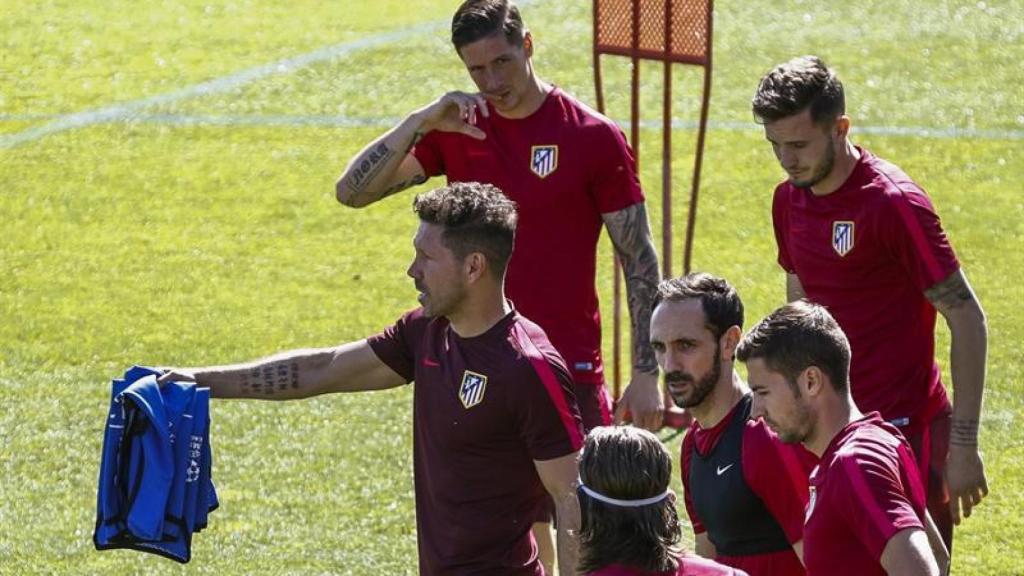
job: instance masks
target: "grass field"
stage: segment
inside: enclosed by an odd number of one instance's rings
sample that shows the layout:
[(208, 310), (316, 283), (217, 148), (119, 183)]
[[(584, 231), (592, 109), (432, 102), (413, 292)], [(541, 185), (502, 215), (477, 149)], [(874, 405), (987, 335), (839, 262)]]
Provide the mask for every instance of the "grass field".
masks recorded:
[[(111, 379), (131, 364), (196, 365), (245, 360), (283, 349), (343, 343), (378, 331), (416, 303), (406, 271), (415, 223), (407, 193), (365, 210), (342, 209), (333, 199), (333, 182), (350, 156), (399, 117), (450, 89), (471, 87), (444, 33), (455, 1), (399, 0), (324, 2), (38, 2), (7, 0), (0, 25), (0, 217), (5, 223), (0, 248), (0, 574), (180, 574), (185, 570), (167, 560), (134, 552), (94, 552), (91, 540), (102, 429)], [(717, 2), (714, 85), (695, 253), (695, 267), (727, 276), (739, 287), (752, 322), (783, 301), (783, 276), (775, 264), (769, 212), (770, 190), (781, 174), (748, 110), (758, 76), (775, 63), (801, 53), (819, 53), (844, 76), (857, 142), (900, 165), (929, 191), (989, 318), (990, 348), (982, 441), (991, 494), (957, 533), (954, 574), (1024, 574), (1024, 445), (1021, 353), (1024, 291), (1024, 71), (1024, 4), (1021, 0), (845, 2)], [(214, 476), (223, 505), (195, 540), (189, 572), (207, 574), (407, 574), (416, 568), (411, 482), (411, 389), (283, 404), (214, 401), (213, 420)], [(589, 1), (532, 0), (523, 9), (537, 42), (536, 67), (542, 76), (593, 103)], [(660, 230), (659, 133), (645, 129), (639, 153), (654, 226)], [(605, 61), (610, 116), (627, 118), (625, 63)], [(694, 121), (700, 75), (679, 69), (675, 117)], [(675, 131), (676, 192), (688, 192), (694, 132)], [(643, 67), (645, 119), (658, 120), (660, 68)], [(940, 325), (938, 347), (948, 380), (948, 332)], [(599, 279), (609, 317), (610, 265)]]

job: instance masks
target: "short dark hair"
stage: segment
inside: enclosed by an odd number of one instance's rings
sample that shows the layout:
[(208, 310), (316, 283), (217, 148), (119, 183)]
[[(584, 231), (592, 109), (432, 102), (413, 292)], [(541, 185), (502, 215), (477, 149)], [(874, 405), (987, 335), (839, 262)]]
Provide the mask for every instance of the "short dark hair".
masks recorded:
[(818, 56), (802, 56), (775, 67), (762, 78), (752, 102), (753, 113), (758, 123), (768, 123), (798, 114), (809, 107), (813, 123), (823, 126), (845, 113), (845, 99), (843, 85), (834, 72)]
[(762, 358), (769, 369), (782, 374), (795, 389), (797, 377), (810, 366), (816, 366), (828, 375), (836, 391), (845, 392), (849, 386), (849, 371), (851, 351), (846, 335), (825, 307), (805, 300), (799, 300), (788, 304), (774, 311), (748, 332), (738, 347), (737, 358), (744, 363), (753, 358)]
[(654, 309), (664, 301), (677, 302), (699, 298), (705, 317), (706, 326), (718, 340), (732, 325), (742, 328), (744, 320), (744, 309), (743, 304), (735, 288), (725, 279), (701, 272), (694, 272), (678, 278), (666, 279), (660, 282), (654, 301)]
[(490, 36), (499, 32), (503, 33), (507, 41), (514, 46), (523, 46), (526, 31), (518, 8), (512, 0), (466, 0), (458, 8), (452, 20), (452, 41), (457, 51), (469, 44)]
[[(608, 504), (586, 496), (581, 490), (580, 572), (591, 572), (612, 564), (619, 564), (655, 572), (675, 570), (682, 553), (679, 544), (681, 533), (675, 500), (669, 497), (655, 503), (638, 507), (622, 507)], [(621, 500), (639, 500), (665, 494), (672, 475), (672, 457), (656, 436), (648, 431), (630, 426), (595, 427), (587, 436), (580, 458), (579, 473), (583, 485), (605, 496)]]
[(415, 196), (413, 207), (421, 221), (443, 227), (442, 240), (445, 246), (461, 259), (474, 252), (483, 253), (495, 278), (502, 278), (513, 248), (518, 215), (516, 204), (493, 185), (474, 182), (459, 182)]

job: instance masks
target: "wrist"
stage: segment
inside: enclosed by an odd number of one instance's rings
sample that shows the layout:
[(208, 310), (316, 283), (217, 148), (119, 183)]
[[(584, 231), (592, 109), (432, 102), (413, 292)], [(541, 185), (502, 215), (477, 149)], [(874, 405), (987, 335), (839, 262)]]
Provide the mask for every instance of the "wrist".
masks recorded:
[(978, 444), (979, 426), (979, 421), (972, 419), (961, 419), (955, 418), (951, 420), (950, 441), (951, 446), (959, 446), (977, 448)]

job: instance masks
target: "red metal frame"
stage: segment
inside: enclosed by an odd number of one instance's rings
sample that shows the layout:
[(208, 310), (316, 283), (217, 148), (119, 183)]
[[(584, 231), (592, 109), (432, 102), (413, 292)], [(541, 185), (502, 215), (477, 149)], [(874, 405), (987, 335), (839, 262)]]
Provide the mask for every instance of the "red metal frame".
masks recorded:
[[(631, 106), (630, 139), (639, 169), (639, 76), (640, 60), (661, 61), (663, 66), (662, 232), (662, 273), (665, 278), (672, 275), (673, 250), (672, 243), (671, 136), (672, 104), (672, 64), (685, 64), (703, 67), (703, 95), (694, 165), (694, 175), (690, 194), (683, 262), (684, 273), (690, 271), (700, 178), (711, 87), (713, 21), (713, 0), (593, 0), (593, 58), (597, 107), (603, 114), (605, 110), (600, 61), (600, 54), (630, 57), (631, 61)], [(621, 311), (622, 304), (621, 269), (619, 261), (615, 257), (613, 292), (613, 365), (614, 397), (620, 397), (622, 376), (621, 357), (622, 340)]]

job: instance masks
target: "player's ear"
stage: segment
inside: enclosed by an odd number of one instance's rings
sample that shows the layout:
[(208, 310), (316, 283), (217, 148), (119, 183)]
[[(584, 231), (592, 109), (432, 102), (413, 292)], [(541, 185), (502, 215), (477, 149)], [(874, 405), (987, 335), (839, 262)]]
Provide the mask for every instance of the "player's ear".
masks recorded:
[(812, 397), (818, 396), (822, 391), (824, 387), (830, 385), (823, 371), (818, 367), (812, 365), (805, 369), (798, 379), (798, 385), (802, 393)]
[(465, 257), (463, 265), (467, 280), (471, 283), (475, 282), (480, 279), (483, 275), (487, 273), (488, 263), (484, 254), (480, 252), (472, 252)]
[(848, 136), (851, 125), (850, 117), (845, 114), (841, 114), (836, 120), (834, 128), (837, 138), (844, 139)]
[(532, 58), (533, 52), (533, 44), (532, 37), (531, 33), (528, 31), (524, 33), (523, 46), (524, 53), (527, 58)]
[(735, 357), (736, 348), (738, 347), (742, 334), (741, 330), (739, 326), (732, 326), (722, 334), (719, 340), (719, 344), (721, 348), (721, 356), (723, 360), (727, 362), (732, 361)]

